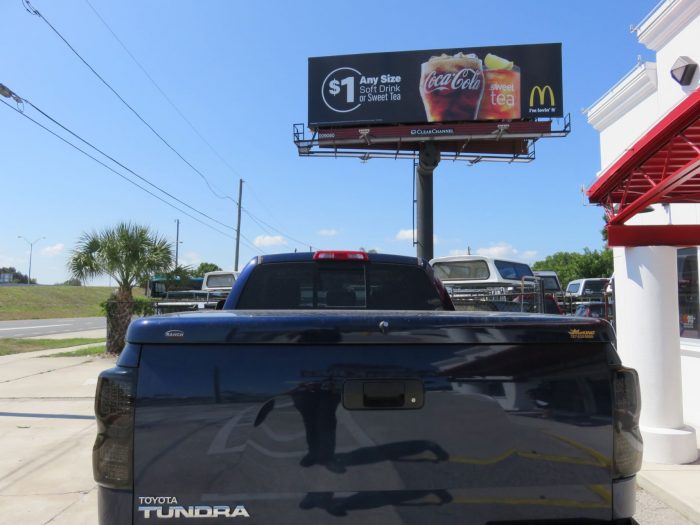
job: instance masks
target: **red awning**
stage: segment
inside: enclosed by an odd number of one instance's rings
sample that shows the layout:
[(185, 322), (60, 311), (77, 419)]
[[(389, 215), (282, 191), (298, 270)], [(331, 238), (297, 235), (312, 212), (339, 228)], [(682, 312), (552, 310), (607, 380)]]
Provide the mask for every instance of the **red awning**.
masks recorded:
[(700, 225), (666, 226), (628, 226), (623, 223), (653, 203), (700, 203), (700, 88), (689, 95), (620, 157), (587, 191), (589, 202), (604, 205), (608, 219), (608, 241), (610, 246), (637, 246), (668, 245), (675, 246), (700, 245)]

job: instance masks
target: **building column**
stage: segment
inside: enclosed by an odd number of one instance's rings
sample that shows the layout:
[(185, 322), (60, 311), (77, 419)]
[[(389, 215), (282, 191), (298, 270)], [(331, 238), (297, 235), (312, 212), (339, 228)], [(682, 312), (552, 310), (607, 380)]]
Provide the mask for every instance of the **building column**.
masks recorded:
[(614, 248), (616, 326), (618, 343), (618, 352), (624, 365), (634, 368), (639, 372), (642, 402), (640, 425), (644, 442), (644, 461), (671, 464), (689, 463), (697, 460), (697, 449), (694, 429), (684, 424), (683, 411), (679, 325), (676, 249), (672, 247), (652, 246), (652, 247)]

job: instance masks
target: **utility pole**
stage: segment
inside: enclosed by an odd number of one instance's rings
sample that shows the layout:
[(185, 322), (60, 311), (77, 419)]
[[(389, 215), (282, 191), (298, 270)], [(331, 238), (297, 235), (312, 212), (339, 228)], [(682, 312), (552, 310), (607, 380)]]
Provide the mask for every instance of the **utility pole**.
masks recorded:
[(176, 236), (175, 257), (175, 268), (176, 270), (178, 266), (179, 244), (179, 227), (180, 223), (179, 219), (176, 219)]
[(237, 218), (236, 240), (235, 253), (235, 258), (234, 271), (238, 271), (239, 259), (239, 252), (241, 220), (242, 193), (243, 184), (244, 180), (239, 178), (239, 188), (238, 199)]
[(31, 273), (32, 265), (33, 245), (42, 240), (46, 237), (42, 237), (38, 238), (32, 242), (29, 241), (26, 237), (19, 235), (18, 238), (20, 238), (24, 240), (30, 245), (29, 268), (28, 273), (28, 285), (31, 285)]

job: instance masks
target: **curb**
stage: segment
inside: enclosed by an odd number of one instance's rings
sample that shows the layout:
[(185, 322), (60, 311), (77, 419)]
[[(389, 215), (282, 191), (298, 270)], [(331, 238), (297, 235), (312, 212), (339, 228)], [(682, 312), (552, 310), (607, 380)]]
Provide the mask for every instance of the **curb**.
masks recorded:
[[(4, 366), (5, 365), (26, 359), (48, 357), (54, 354), (73, 351), (76, 350), (96, 346), (103, 343), (88, 343), (88, 344), (52, 349), (42, 349), (29, 352), (22, 352), (0, 356), (0, 365)], [(91, 357), (99, 357), (101, 354)], [(86, 356), (78, 356), (82, 358)]]
[(93, 329), (71, 332), (63, 332), (52, 334), (48, 334), (36, 336), (23, 337), (22, 339), (52, 339), (56, 340), (72, 338), (106, 338), (106, 329), (102, 328), (97, 329)]
[(700, 524), (700, 509), (694, 508), (693, 504), (674, 494), (657, 482), (652, 480), (641, 470), (636, 476), (638, 486), (661, 500), (675, 510), (694, 523)]
[[(60, 348), (50, 349), (37, 350), (33, 352), (23, 352), (22, 354), (37, 358), (40, 357), (45, 357), (60, 353), (67, 352), (103, 345), (105, 343), (96, 342), (94, 343), (88, 343), (86, 344), (73, 346)], [(86, 357), (84, 356), (77, 356), (80, 357)], [(15, 353), (10, 355), (16, 355)]]

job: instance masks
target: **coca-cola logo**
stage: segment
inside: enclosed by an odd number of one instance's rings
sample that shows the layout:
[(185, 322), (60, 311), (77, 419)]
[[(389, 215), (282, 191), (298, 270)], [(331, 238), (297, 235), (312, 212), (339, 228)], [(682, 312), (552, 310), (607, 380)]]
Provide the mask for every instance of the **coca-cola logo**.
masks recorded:
[(482, 80), (483, 78), (482, 71), (469, 68), (465, 68), (456, 73), (439, 73), (435, 71), (431, 71), (424, 81), (424, 88), (426, 92), (442, 91), (449, 90), (478, 90), (482, 89)]

